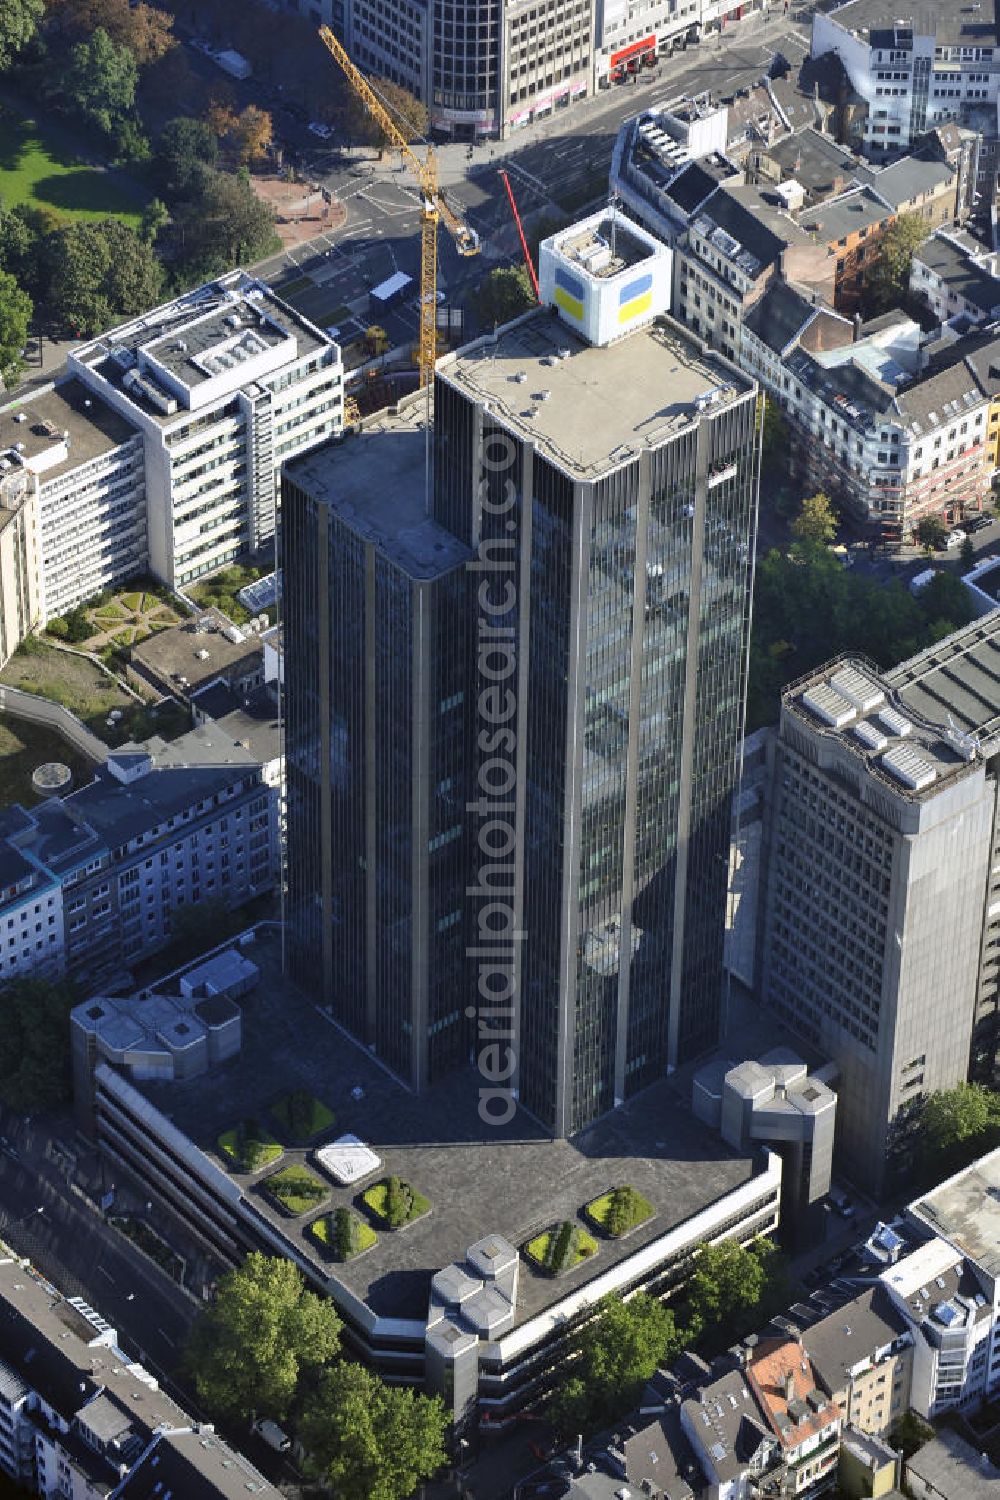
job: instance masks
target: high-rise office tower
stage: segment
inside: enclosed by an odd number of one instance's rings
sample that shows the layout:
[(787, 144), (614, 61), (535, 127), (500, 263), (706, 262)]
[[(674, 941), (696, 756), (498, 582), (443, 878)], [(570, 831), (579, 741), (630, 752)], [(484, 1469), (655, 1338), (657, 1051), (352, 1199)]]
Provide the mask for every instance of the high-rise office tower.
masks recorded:
[(468, 668), (462, 629), (469, 550), (425, 513), (423, 402), (417, 399), (398, 417), (386, 414), (360, 437), (302, 458), (284, 472), (282, 547), (285, 590), (286, 777), (288, 808), (289, 963), (292, 974), (307, 990), (317, 991), (338, 1021), (369, 1045), (404, 1079), (418, 1088), (464, 1059), (463, 981), (466, 856), (464, 687)]
[(829, 665), (785, 691), (773, 759), (766, 842), (768, 867), (761, 988), (765, 1003), (839, 1065), (837, 1139), (845, 1172), (879, 1192), (889, 1167), (906, 1165), (907, 1125), (924, 1097), (975, 1076), (993, 1082), (997, 1051), (1000, 891), (996, 748), (1000, 614), (995, 612), (885, 675), (855, 659)]
[[(285, 484), (289, 820), (292, 945), (305, 971), (319, 972), (305, 953), (327, 943), (328, 1000), (349, 1026), (391, 1059), (405, 1043), (430, 1066), (408, 1068), (414, 1082), (435, 1074), (434, 1042), (450, 1061), (502, 1033), (503, 1083), (556, 1135), (570, 1134), (675, 1065), (718, 1039), (730, 810), (744, 702), (757, 477), (754, 383), (660, 315), (669, 302), (670, 252), (631, 223), (597, 214), (542, 247), (542, 310), (439, 362), (436, 387), (431, 520), (410, 521), (403, 497), (421, 477), (418, 453), (402, 466), (375, 460), (401, 451), (399, 436), (366, 432), (337, 452), (290, 465)], [(395, 567), (412, 531), (433, 533), (434, 578), (390, 595), (375, 592), (381, 569)], [(442, 996), (422, 1009), (400, 963), (391, 985), (378, 931), (414, 966), (422, 948)], [(352, 528), (317, 544), (306, 534), (322, 483), (340, 514), (351, 486)], [(392, 840), (365, 846), (352, 819), (377, 818), (361, 797), (392, 807)], [(317, 647), (313, 580), (328, 550), (333, 572), (317, 584), (332, 639)], [(506, 934), (510, 982), (484, 975), (482, 954)], [(366, 755), (386, 768), (344, 794), (345, 823), (330, 812)], [(344, 575), (363, 566), (358, 533), (371, 531), (365, 606)], [(389, 890), (398, 901), (395, 927), (344, 932), (370, 921)], [(326, 650), (341, 678), (346, 708), (322, 701)], [(364, 749), (361, 713), (383, 691)], [(338, 905), (339, 883), (354, 885), (353, 905)], [(455, 924), (452, 958), (443, 953), (447, 922)], [(371, 1012), (363, 1025), (357, 1008), (367, 993)]]

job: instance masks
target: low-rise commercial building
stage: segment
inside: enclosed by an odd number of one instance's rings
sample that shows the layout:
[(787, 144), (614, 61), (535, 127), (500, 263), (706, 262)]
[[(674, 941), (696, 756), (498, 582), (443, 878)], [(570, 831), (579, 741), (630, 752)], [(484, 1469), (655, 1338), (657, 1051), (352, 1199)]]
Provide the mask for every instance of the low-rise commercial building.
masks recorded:
[[(324, 1016), (282, 975), (279, 937), (260, 929), (244, 952), (262, 976), (243, 1017), (240, 1055), (226, 1062), (225, 1091), (198, 1077), (142, 1076), (105, 1056), (92, 1055), (92, 1090), (97, 1139), (117, 1174), (126, 1174), (228, 1265), (254, 1248), (286, 1256), (338, 1306), (350, 1346), (387, 1376), (440, 1388), (458, 1422), (504, 1418), (550, 1389), (565, 1340), (603, 1296), (641, 1289), (664, 1294), (683, 1281), (697, 1243), (731, 1237), (742, 1241), (775, 1228), (779, 1214), (781, 1162), (768, 1151), (739, 1153), (712, 1139), (670, 1100), (665, 1082), (654, 1086), (574, 1140), (553, 1140), (524, 1112), (503, 1126), (485, 1124), (478, 1111), (478, 1075), (458, 1072), (417, 1098)], [(606, 1239), (566, 1278), (551, 1279), (519, 1253), (528, 1242), (627, 1179), (650, 1201), (655, 1214), (623, 1240)], [(315, 1225), (340, 1207), (365, 1212), (358, 1192), (387, 1174), (397, 1174), (427, 1199), (431, 1210), (400, 1233), (379, 1232), (376, 1245), (347, 1262), (336, 1262)], [(282, 1144), (281, 1160), (248, 1172), (221, 1148), (220, 1136), (249, 1118), (263, 1122)], [(292, 1088), (309, 1090), (337, 1119), (308, 1146), (294, 1145), (275, 1110)], [(270, 1172), (308, 1161), (322, 1188), (313, 1210), (295, 1219), (283, 1211), (266, 1187)], [(338, 1175), (335, 1161), (318, 1147), (343, 1133), (364, 1146), (362, 1176)]]
[(278, 1492), (244, 1457), (228, 1446), (211, 1425), (198, 1423), (162, 1391), (153, 1376), (122, 1349), (118, 1332), (80, 1297), (67, 1298), (0, 1245), (0, 1472), (18, 1486), (17, 1492), (73, 1500), (168, 1500), (245, 1500), (250, 1493), (262, 1500), (278, 1500)]

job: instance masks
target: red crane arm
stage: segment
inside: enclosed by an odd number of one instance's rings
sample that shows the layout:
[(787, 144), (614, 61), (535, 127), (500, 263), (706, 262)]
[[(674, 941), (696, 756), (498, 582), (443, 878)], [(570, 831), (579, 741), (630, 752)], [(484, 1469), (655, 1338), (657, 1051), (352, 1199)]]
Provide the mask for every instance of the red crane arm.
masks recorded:
[(536, 301), (540, 301), (540, 293), (538, 280), (510, 182), (506, 169), (500, 169), (499, 173), (504, 183), (520, 239), (525, 264), (535, 293)]

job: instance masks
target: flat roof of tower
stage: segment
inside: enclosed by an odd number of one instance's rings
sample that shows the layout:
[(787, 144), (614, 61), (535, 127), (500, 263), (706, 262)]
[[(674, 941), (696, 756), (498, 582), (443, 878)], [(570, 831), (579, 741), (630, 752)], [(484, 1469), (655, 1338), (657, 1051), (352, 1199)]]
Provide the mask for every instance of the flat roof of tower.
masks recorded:
[(698, 399), (714, 393), (714, 413), (754, 390), (753, 382), (695, 340), (665, 317), (601, 348), (590, 345), (548, 310), (539, 309), (439, 361), (437, 377), (488, 406), (497, 419), (523, 439), (534, 442), (547, 459), (575, 479), (594, 480), (634, 459), (644, 449), (659, 447), (696, 421)]
[(994, 1277), (1000, 1276), (1000, 1147), (975, 1162), (909, 1206), (908, 1211)]
[(407, 398), (395, 409), (384, 410), (363, 421), (361, 432), (327, 444), (285, 465), (288, 478), (318, 502), (324, 504), (358, 536), (373, 543), (387, 559), (416, 581), (433, 579), (467, 561), (473, 556), (469, 548), (428, 514), (425, 463), (426, 432), (423, 396)]
[[(253, 1210), (323, 1271), (384, 1317), (425, 1318), (432, 1276), (489, 1233), (499, 1234), (516, 1247), (565, 1217), (581, 1223), (580, 1211), (587, 1202), (616, 1186), (629, 1182), (653, 1204), (656, 1216), (619, 1242), (602, 1239), (594, 1258), (567, 1275), (551, 1280), (521, 1262), (516, 1321), (520, 1324), (744, 1184), (762, 1169), (762, 1156), (738, 1155), (677, 1102), (669, 1080), (662, 1079), (570, 1140), (553, 1140), (522, 1110), (500, 1129), (484, 1123), (477, 1112), (481, 1079), (473, 1067), (456, 1071), (420, 1097), (413, 1094), (328, 1019), (282, 974), (278, 938), (262, 934), (247, 952), (260, 969), (261, 982), (238, 1002), (243, 1012), (243, 1051), (209, 1076), (185, 1082), (135, 1082), (133, 1086), (239, 1184)], [(234, 1173), (218, 1152), (218, 1136), (243, 1118), (270, 1120), (269, 1107), (297, 1086), (311, 1090), (336, 1116), (319, 1145), (352, 1133), (376, 1154), (382, 1166), (357, 1184), (330, 1188), (321, 1212), (356, 1206), (366, 1186), (395, 1173), (429, 1199), (432, 1211), (399, 1233), (380, 1232), (376, 1246), (344, 1265), (327, 1259), (306, 1229), (318, 1211), (291, 1220), (259, 1188), (267, 1173), (312, 1160), (310, 1149), (288, 1148), (280, 1160), (252, 1175)]]

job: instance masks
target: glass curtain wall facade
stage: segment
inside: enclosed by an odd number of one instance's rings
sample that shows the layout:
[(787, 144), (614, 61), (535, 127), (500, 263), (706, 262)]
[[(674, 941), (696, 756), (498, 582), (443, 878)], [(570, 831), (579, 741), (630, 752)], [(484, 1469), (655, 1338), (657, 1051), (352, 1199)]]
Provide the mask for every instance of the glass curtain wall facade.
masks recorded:
[[(439, 374), (435, 400), (436, 462), (434, 502), (437, 519), (471, 547), (503, 546), (510, 524), (500, 517), (503, 485), (516, 489), (515, 583), (508, 612), (493, 617), (510, 628), (517, 655), (516, 893), (521, 929), (516, 1082), (521, 1103), (557, 1134), (571, 1134), (663, 1073), (713, 1045), (718, 1038), (730, 815), (744, 705), (757, 485), (752, 392), (598, 478), (582, 479), (556, 464)], [(507, 464), (494, 473), (481, 459), (507, 450)]]
[(465, 780), (467, 644), (461, 626), (467, 615), (465, 559), (433, 576), (415, 577), (310, 491), (309, 475), (286, 473), (283, 500), (283, 563), (285, 580), (286, 766), (289, 833), (287, 951), (291, 975), (411, 1086), (420, 1089), (464, 1060), (467, 1025), (463, 1005), (465, 887), (468, 864)]

